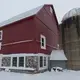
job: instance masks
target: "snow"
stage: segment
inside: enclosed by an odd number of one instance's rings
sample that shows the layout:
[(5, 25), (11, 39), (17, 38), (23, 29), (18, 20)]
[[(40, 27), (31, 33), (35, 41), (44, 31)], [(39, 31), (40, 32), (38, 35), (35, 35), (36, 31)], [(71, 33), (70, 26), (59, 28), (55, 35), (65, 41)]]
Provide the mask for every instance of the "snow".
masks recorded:
[(0, 74), (0, 80), (46, 80), (44, 79), (49, 80), (80, 80), (80, 71), (71, 71), (73, 70), (69, 71), (71, 70), (67, 71), (67, 70), (63, 72), (53, 72), (55, 71), (48, 72), (48, 71), (43, 73), (35, 74), (28, 74), (20, 73), (6, 72), (1, 71)]
[(0, 67), (1, 68), (5, 68), (7, 72), (9, 69), (16, 69), (19, 70), (17, 69), (22, 70), (29, 70), (34, 71), (35, 69), (34, 68), (30, 68), (18, 67), (2, 67), (4, 66)]
[(66, 13), (63, 18), (62, 21), (63, 21), (71, 17), (75, 16), (80, 15), (80, 8), (73, 8), (73, 9)]
[(2, 53), (0, 56), (5, 57), (12, 57), (19, 56), (17, 57), (24, 56), (49, 56), (43, 53), (36, 53), (38, 54), (32, 53), (14, 53), (12, 54), (5, 55), (7, 54), (3, 55)]
[(23, 19), (27, 17), (29, 17), (38, 13), (39, 11), (44, 5), (42, 5), (38, 7), (31, 10), (25, 12), (19, 15), (12, 17), (12, 18), (2, 22), (3, 23), (0, 23), (1, 28), (2, 27), (9, 24), (19, 20)]
[(50, 60), (67, 60), (66, 56), (65, 55), (63, 50), (53, 50), (50, 57)]

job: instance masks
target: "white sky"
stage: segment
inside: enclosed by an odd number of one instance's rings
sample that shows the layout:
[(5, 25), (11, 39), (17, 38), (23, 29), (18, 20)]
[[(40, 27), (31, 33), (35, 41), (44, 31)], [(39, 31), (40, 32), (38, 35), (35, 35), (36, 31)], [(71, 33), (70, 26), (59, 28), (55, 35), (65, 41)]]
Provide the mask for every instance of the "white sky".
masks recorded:
[(31, 9), (41, 5), (44, 4), (53, 4), (53, 5), (55, 9), (56, 15), (59, 22), (60, 22), (65, 13), (69, 11), (71, 9), (76, 7), (80, 7), (80, 0), (0, 0), (0, 22), (1, 22), (10, 18), (24, 12)]

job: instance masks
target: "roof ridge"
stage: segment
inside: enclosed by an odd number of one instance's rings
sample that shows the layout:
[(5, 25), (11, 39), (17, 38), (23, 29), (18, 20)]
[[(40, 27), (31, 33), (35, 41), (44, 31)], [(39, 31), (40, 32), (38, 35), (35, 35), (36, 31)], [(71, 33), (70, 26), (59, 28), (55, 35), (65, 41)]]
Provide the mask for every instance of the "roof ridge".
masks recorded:
[(39, 6), (30, 10), (24, 12), (18, 15), (14, 16), (11, 18), (0, 23), (0, 27), (2, 27), (6, 25), (8, 25), (19, 20), (21, 20), (28, 17), (32, 16), (38, 13), (38, 11), (45, 5), (40, 5), (42, 6)]

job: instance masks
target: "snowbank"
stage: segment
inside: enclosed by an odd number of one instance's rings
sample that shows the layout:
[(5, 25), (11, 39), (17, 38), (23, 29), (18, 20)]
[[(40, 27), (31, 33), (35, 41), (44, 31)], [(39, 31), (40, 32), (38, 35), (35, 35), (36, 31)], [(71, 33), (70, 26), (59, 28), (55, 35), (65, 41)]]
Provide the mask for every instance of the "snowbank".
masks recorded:
[(1, 71), (0, 74), (0, 80), (80, 80), (80, 71), (67, 71), (61, 72), (57, 72), (51, 71), (53, 72), (47, 72), (36, 74), (25, 74), (21, 73), (23, 74), (10, 72), (5, 72)]

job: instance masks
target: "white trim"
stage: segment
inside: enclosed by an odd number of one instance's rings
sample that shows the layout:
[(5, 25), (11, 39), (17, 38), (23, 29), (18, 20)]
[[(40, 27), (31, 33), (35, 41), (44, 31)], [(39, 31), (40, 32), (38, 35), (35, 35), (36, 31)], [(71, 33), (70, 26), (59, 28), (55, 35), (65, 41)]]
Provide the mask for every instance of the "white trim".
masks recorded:
[(0, 36), (1, 36), (0, 40), (2, 40), (3, 35), (3, 31), (1, 29), (0, 31), (1, 35)]
[[(17, 55), (17, 68), (21, 68), (19, 66), (19, 57)], [(16, 67), (15, 66), (15, 68), (16, 68)]]
[[(45, 36), (41, 34), (40, 37), (40, 42), (41, 46), (40, 44), (41, 48), (42, 49), (46, 49), (46, 37)], [(44, 46), (42, 46), (42, 37), (44, 40)]]
[(30, 53), (16, 53), (14, 54), (7, 54), (9, 55), (5, 54), (2, 54), (2, 57), (12, 57), (10, 56), (14, 57), (18, 57), (27, 56), (48, 56), (46, 54), (42, 53), (36, 53), (38, 54)]
[(26, 64), (25, 59), (26, 61), (26, 56), (24, 56), (24, 69), (26, 67), (25, 64)]
[(27, 70), (36, 70), (34, 68), (30, 68), (18, 67), (0, 67), (0, 68), (4, 68), (7, 69), (5, 68), (12, 69), (16, 69)]
[(2, 54), (0, 54), (0, 68), (2, 64)]
[(12, 68), (13, 59), (11, 56), (11, 65), (10, 65)]
[(27, 42), (30, 42), (34, 40), (22, 40), (24, 41), (20, 41), (9, 43), (1, 45), (4, 46), (16, 44)]

